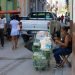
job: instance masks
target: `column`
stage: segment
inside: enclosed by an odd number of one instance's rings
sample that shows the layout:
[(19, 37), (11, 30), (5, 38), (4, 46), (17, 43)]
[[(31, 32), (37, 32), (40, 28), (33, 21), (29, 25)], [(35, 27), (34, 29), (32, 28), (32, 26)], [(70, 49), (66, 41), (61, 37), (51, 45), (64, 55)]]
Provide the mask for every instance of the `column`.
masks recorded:
[(21, 9), (21, 16), (23, 17), (27, 17), (27, 16), (29, 13), (29, 7), (30, 9), (29, 5), (29, 1), (31, 0), (19, 0), (19, 4)]
[(72, 0), (69, 0), (69, 6), (70, 18), (70, 22), (71, 34), (72, 34), (73, 22), (73, 4)]
[(73, 51), (72, 62), (72, 75), (75, 75), (75, 0), (72, 0), (72, 7), (71, 5), (72, 9), (72, 15), (71, 13), (73, 20), (73, 25), (72, 32), (73, 36), (72, 34), (73, 39), (72, 37), (73, 41), (73, 46), (72, 51), (73, 49), (72, 53)]
[(38, 10), (38, 0), (36, 0), (36, 8), (35, 6), (37, 12)]
[(25, 16), (28, 16), (29, 12), (30, 14), (29, 9), (30, 8), (29, 5), (30, 4), (29, 1), (31, 0), (26, 0), (25, 7)]
[(69, 0), (69, 8), (70, 16), (70, 20), (73, 20), (73, 17), (72, 12), (73, 14), (72, 7), (72, 0)]
[(17, 0), (13, 0), (13, 9), (16, 10), (17, 8)]
[(1, 0), (0, 1), (0, 12), (1, 10)]
[(19, 5), (21, 9), (21, 15), (19, 16), (23, 16), (24, 14), (24, 0), (17, 0), (19, 1)]

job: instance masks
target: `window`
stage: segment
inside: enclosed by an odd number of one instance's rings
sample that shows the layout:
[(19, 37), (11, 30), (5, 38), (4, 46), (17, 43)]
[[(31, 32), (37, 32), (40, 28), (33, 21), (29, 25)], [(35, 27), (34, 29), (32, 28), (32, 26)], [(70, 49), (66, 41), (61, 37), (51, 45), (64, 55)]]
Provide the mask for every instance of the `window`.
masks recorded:
[(31, 13), (30, 16), (32, 18), (37, 18), (37, 13)]
[(38, 12), (38, 18), (44, 18), (45, 20), (45, 13), (40, 12), (39, 14)]
[(50, 18), (50, 14), (48, 13), (46, 13), (46, 19), (49, 19)]
[(12, 0), (8, 0), (6, 1), (10, 1)]
[(46, 19), (54, 19), (52, 13), (46, 13)]

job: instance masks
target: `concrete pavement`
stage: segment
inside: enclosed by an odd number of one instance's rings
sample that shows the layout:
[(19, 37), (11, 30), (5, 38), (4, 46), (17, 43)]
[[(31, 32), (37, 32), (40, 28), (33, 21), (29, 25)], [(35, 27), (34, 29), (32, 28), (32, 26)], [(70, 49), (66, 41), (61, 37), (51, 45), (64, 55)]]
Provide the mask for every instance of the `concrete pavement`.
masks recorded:
[(66, 67), (59, 69), (54, 69), (53, 66), (54, 65), (52, 60), (51, 66), (48, 70), (44, 71), (36, 71), (33, 66), (33, 62), (31, 58), (32, 58), (32, 54), (34, 54), (32, 52), (25, 48), (24, 49), (24, 44), (21, 38), (19, 40), (19, 48), (13, 51), (11, 48), (11, 42), (6, 41), (5, 43), (5, 47), (3, 48), (4, 49), (0, 48), (0, 75), (71, 75), (71, 71), (70, 73), (71, 69), (71, 68)]
[(16, 50), (12, 50), (12, 46), (11, 41), (6, 41), (5, 39), (5, 43), (4, 48), (1, 48), (0, 46), (0, 58), (6, 58), (10, 59), (23, 58), (31, 58), (32, 56), (32, 52), (25, 48), (24, 45), (23, 41), (20, 37), (18, 47)]

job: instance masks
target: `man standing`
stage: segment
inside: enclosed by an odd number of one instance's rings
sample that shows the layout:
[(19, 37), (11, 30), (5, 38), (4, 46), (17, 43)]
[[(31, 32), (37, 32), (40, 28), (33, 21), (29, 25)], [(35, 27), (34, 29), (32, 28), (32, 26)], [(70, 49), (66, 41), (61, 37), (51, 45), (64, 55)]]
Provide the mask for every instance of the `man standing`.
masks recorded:
[(4, 30), (6, 21), (3, 15), (1, 15), (0, 18), (0, 34), (1, 46), (4, 47)]
[(63, 23), (64, 17), (62, 13), (61, 20), (62, 24)]

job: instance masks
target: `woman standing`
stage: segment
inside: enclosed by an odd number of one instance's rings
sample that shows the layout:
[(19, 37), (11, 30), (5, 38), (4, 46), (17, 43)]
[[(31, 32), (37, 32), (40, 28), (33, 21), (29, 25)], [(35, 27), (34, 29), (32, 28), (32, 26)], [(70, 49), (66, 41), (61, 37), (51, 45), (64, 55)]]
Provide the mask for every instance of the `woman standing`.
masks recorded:
[(13, 16), (13, 18), (10, 22), (11, 26), (11, 31), (12, 43), (12, 49), (16, 49), (17, 48), (18, 40), (19, 31), (18, 28), (19, 22), (20, 21), (16, 20), (16, 16)]

